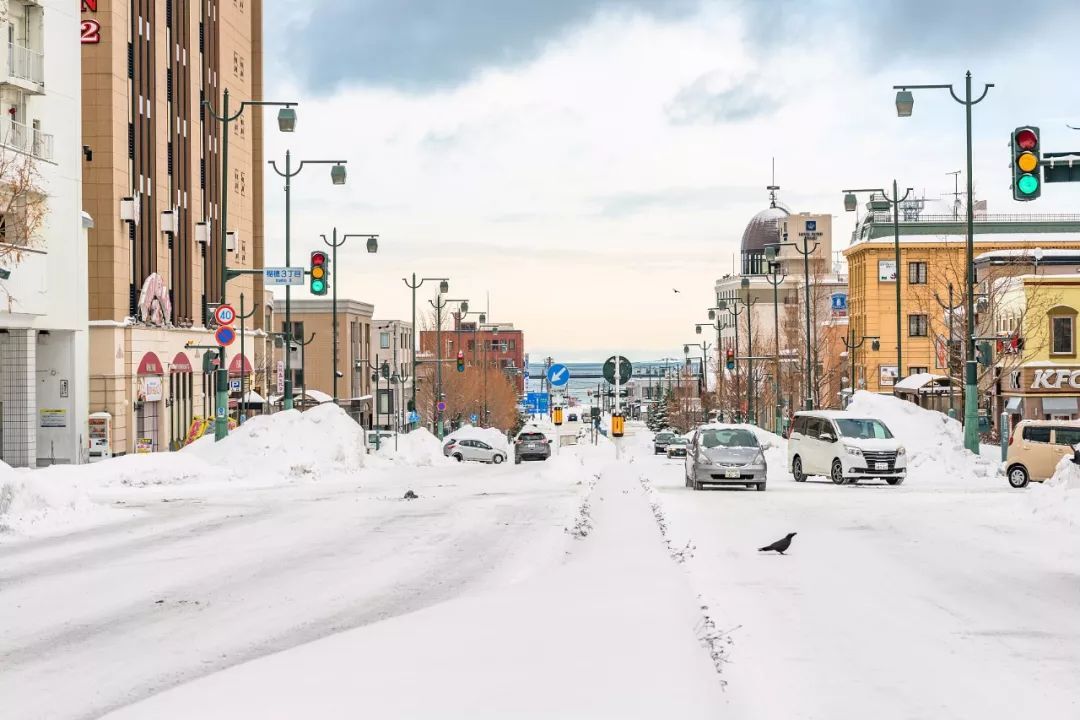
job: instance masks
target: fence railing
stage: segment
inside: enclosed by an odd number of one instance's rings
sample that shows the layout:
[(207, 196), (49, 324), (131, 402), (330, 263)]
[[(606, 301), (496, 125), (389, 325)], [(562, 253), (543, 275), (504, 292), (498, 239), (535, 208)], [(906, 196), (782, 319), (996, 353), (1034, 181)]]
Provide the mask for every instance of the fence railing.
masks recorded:
[(54, 157), (54, 136), (10, 119), (0, 123), (0, 144), (32, 155), (51, 162)]
[(44, 85), (44, 65), (42, 53), (9, 41), (8, 46), (8, 73), (13, 77)]

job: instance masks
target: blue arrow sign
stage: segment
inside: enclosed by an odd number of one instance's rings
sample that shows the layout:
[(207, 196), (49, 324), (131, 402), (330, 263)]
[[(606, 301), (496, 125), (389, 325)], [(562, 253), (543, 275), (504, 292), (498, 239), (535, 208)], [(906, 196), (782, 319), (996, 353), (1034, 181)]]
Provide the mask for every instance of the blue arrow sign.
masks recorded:
[(554, 364), (548, 368), (546, 376), (549, 383), (554, 387), (560, 387), (566, 385), (570, 378), (570, 372), (567, 366), (560, 364)]
[(470, 415), (470, 418), (471, 422), (475, 423), (478, 419), (478, 415), (474, 413)]

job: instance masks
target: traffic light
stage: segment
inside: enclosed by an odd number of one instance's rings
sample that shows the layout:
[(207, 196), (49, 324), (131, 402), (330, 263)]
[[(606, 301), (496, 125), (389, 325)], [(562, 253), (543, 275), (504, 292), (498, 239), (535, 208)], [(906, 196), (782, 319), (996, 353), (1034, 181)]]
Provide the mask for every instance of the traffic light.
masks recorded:
[(309, 288), (311, 293), (318, 296), (326, 295), (328, 286), (329, 274), (329, 260), (327, 254), (322, 251), (312, 251), (310, 257), (310, 284)]
[(1042, 175), (1039, 127), (1023, 126), (1015, 129), (1012, 134), (1011, 144), (1013, 180), (1012, 187), (1014, 201), (1031, 201), (1041, 196)]
[(465, 363), (464, 354), (461, 350), (457, 354), (457, 372), (464, 372), (465, 368)]
[(728, 349), (725, 353), (725, 365), (728, 370), (734, 370), (735, 366), (735, 357), (733, 349)]
[(984, 366), (990, 366), (992, 362), (991, 345), (987, 342), (979, 342), (976, 348), (978, 363)]

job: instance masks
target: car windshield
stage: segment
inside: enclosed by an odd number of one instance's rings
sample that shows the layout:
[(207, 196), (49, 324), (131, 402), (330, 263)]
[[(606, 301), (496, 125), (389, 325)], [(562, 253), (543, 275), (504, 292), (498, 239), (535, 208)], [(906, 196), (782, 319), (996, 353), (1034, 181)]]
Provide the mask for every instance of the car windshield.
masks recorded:
[(688, 441), (684, 438), (680, 437), (676, 437), (671, 440), (669, 444), (674, 445), (685, 445)]
[(759, 444), (755, 435), (750, 431), (743, 429), (707, 429), (700, 432), (699, 436), (701, 445), (706, 448), (731, 447), (758, 448)]
[(894, 437), (887, 427), (879, 421), (874, 419), (837, 419), (836, 423), (842, 436), (855, 439), (890, 439)]
[(519, 440), (526, 441), (540, 441), (544, 440), (544, 435), (541, 433), (523, 433), (519, 436)]
[(656, 436), (656, 440), (661, 441), (671, 441), (675, 436), (671, 433), (660, 433)]

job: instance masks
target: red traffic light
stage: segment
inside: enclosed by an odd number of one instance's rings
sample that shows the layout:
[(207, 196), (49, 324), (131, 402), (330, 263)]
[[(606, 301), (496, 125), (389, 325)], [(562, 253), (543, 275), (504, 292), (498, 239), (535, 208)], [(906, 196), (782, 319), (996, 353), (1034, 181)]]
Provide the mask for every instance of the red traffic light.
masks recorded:
[(311, 264), (315, 266), (325, 265), (327, 262), (327, 253), (320, 251), (314, 251), (311, 255)]
[(1029, 128), (1024, 128), (1017, 131), (1015, 135), (1016, 146), (1023, 150), (1032, 150), (1038, 145), (1038, 137), (1035, 131)]

